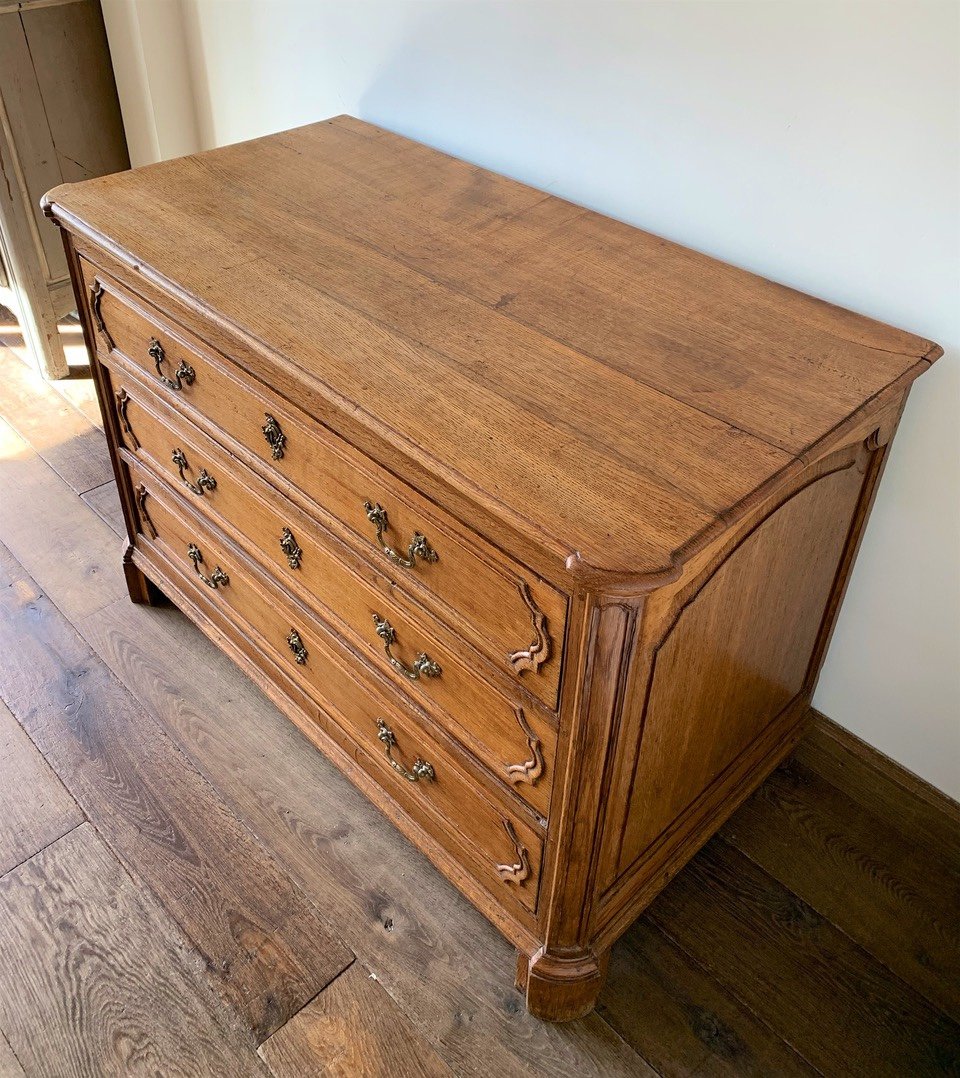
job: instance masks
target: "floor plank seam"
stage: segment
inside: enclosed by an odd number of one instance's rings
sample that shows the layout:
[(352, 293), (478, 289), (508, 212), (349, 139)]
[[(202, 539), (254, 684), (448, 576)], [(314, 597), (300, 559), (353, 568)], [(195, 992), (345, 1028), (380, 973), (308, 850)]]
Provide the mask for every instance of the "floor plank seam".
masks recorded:
[(718, 976), (716, 972), (703, 965), (669, 929), (668, 924), (652, 916), (652, 909), (646, 914), (662, 934), (693, 964), (731, 996), (733, 1000), (760, 1025), (769, 1031), (785, 1045), (812, 1072), (819, 1075), (826, 1075), (823, 1071), (810, 1061), (800, 1048), (785, 1035), (774, 1028), (748, 1004), (726, 979)]
[(651, 915), (652, 908), (643, 915), (677, 950), (683, 954), (688, 962), (697, 968), (700, 974), (722, 991), (728, 993), (737, 1003), (754, 1021), (787, 1047), (804, 1065), (817, 1074), (824, 1073), (807, 1059), (803, 1053), (734, 991), (730, 984), (707, 966), (694, 954), (690, 951), (668, 930), (667, 926)]
[(85, 499), (85, 496), (102, 490), (114, 484), (115, 480), (110, 479), (102, 483), (91, 487), (81, 493), (80, 497)]
[[(81, 490), (77, 490), (76, 493), (81, 500), (84, 500), (85, 496), (97, 491), (101, 490), (105, 487), (109, 486), (112, 480), (101, 483), (99, 483)], [(69, 489), (76, 489), (72, 487)]]
[[(0, 1034), (10, 1054), (19, 1067), (21, 1072), (25, 1076), (27, 1072), (20, 1058), (17, 1054), (9, 1037), (4, 1029), (0, 1027)], [(11, 1076), (11, 1078), (16, 1078), (16, 1076)]]
[[(77, 806), (83, 815), (82, 819), (62, 833), (51, 840), (22, 860), (9, 868), (0, 874), (0, 881), (10, 874), (20, 869), (38, 856), (42, 854), (67, 837), (80, 827), (87, 823), (92, 823), (83, 811)], [(73, 796), (64, 784), (64, 787), (72, 798)], [(7, 701), (3, 701), (5, 705)]]
[(823, 921), (829, 924), (868, 960), (882, 967), (888, 976), (904, 991), (918, 996), (933, 1010), (960, 1028), (960, 1013), (956, 1014), (946, 1011), (943, 1005), (931, 1000), (921, 987), (907, 981), (877, 954), (870, 950), (830, 917), (825, 914), (811, 902), (803, 898), (785, 883), (767, 871), (749, 852), (734, 841), (721, 830), (715, 838), (735, 850), (753, 865), (756, 869), (799, 903), (811, 910)]
[(260, 1050), (266, 1042), (281, 1031), (326, 991), (349, 970), (358, 964), (362, 964), (355, 953), (349, 963), (329, 980), (312, 996), (304, 1001), (300, 1007), (289, 1015), (284, 1022), (273, 1030), (262, 1040), (257, 1042), (256, 1046), (257, 1054), (260, 1055)]

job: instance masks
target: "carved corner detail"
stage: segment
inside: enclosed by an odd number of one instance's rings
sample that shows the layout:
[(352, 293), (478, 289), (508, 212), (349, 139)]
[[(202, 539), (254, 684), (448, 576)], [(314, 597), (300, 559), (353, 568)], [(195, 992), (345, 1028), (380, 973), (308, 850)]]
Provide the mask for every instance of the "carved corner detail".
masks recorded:
[(504, 818), (503, 826), (515, 850), (518, 860), (513, 864), (498, 864), (496, 868), (502, 880), (507, 883), (514, 883), (521, 886), (530, 874), (530, 869), (528, 853), (525, 847), (520, 843), (515, 830), (510, 820)]
[(121, 388), (115, 392), (117, 411), (123, 432), (129, 437), (133, 449), (139, 450), (141, 446), (132, 428), (127, 415), (127, 410), (130, 399), (125, 388)]
[(509, 782), (515, 785), (522, 783), (528, 783), (533, 787), (542, 775), (544, 768), (544, 760), (540, 740), (532, 730), (526, 720), (522, 707), (515, 707), (515, 715), (522, 730), (527, 739), (531, 754), (531, 759), (521, 764), (513, 764), (505, 767), (506, 774)]
[(530, 611), (534, 637), (532, 643), (525, 649), (509, 653), (508, 658), (514, 670), (519, 674), (531, 670), (535, 672), (550, 658), (551, 643), (547, 627), (547, 619), (536, 603), (526, 582), (519, 582), (518, 589), (522, 599)]
[(90, 304), (96, 328), (103, 338), (109, 352), (114, 348), (114, 342), (105, 324), (101, 310), (102, 299), (105, 292), (103, 283), (95, 279), (90, 288)]
[(864, 442), (864, 446), (868, 452), (875, 452), (885, 443), (881, 438), (881, 429), (877, 428), (867, 436)]
[(154, 539), (158, 538), (158, 533), (153, 523), (145, 504), (150, 493), (142, 482), (134, 488), (135, 498), (142, 523), (148, 526), (150, 538)]

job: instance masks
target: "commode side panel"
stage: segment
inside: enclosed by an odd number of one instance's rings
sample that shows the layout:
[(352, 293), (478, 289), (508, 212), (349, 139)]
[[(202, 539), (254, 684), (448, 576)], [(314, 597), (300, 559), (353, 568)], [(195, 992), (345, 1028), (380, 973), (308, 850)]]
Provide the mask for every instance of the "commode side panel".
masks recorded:
[(624, 872), (758, 736), (801, 691), (859, 497), (864, 475), (854, 465), (820, 478), (798, 492), (748, 534), (686, 603), (656, 650), (643, 722), (640, 749), (622, 834), (618, 871)]

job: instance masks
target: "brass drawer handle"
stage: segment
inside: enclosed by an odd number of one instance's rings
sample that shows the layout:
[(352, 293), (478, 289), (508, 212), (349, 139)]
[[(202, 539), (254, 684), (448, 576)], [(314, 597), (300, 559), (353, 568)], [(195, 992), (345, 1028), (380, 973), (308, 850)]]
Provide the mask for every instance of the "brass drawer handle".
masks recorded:
[(375, 504), (365, 500), (364, 507), (368, 520), (376, 527), (376, 537), (383, 553), (394, 562), (406, 568), (414, 568), (417, 557), (431, 563), (438, 561), (438, 555), (422, 533), (415, 532), (410, 542), (406, 556), (401, 554), (384, 542), (384, 532), (388, 526), (387, 512), (379, 503)]
[(165, 360), (165, 351), (160, 341), (152, 337), (148, 348), (148, 353), (155, 363), (157, 377), (165, 385), (173, 390), (178, 391), (182, 390), (184, 382), (189, 385), (195, 380), (195, 369), (182, 359), (174, 373), (174, 380), (163, 375), (162, 366)]
[(414, 662), (412, 668), (408, 667), (391, 653), (391, 646), (396, 642), (396, 633), (389, 622), (374, 613), (373, 618), (377, 635), (384, 643), (384, 650), (392, 666), (398, 670), (411, 680), (419, 680), (421, 676), (431, 678), (439, 677), (442, 672), (441, 667), (425, 653), (420, 653)]
[(188, 556), (193, 561), (196, 572), (205, 585), (214, 589), (227, 586), (229, 582), (229, 577), (218, 565), (209, 578), (202, 573), (200, 566), (204, 561), (203, 556), (196, 544), (190, 543), (188, 547)]
[(406, 769), (401, 763), (392, 757), (392, 750), (396, 745), (396, 737), (394, 733), (382, 718), (377, 718), (378, 738), (384, 745), (386, 756), (392, 768), (410, 782), (416, 782), (422, 780), (435, 780), (435, 774), (433, 766), (420, 757), (416, 757), (410, 770)]
[(178, 467), (181, 480), (186, 487), (194, 493), (200, 496), (204, 495), (205, 491), (213, 491), (217, 485), (215, 478), (210, 475), (206, 469), (201, 469), (195, 485), (183, 474), (189, 466), (183, 450), (178, 447), (172, 452), (172, 463)]
[(286, 437), (276, 419), (270, 413), (265, 413), (265, 422), (261, 429), (266, 441), (271, 448), (273, 460), (283, 459), (286, 442)]
[(292, 627), (287, 637), (288, 646), (295, 656), (295, 660), (298, 665), (305, 665), (308, 657), (308, 652), (299, 633)]
[(290, 569), (299, 569), (302, 557), (302, 551), (289, 527), (284, 527), (281, 533), (279, 544), (281, 551), (286, 555)]

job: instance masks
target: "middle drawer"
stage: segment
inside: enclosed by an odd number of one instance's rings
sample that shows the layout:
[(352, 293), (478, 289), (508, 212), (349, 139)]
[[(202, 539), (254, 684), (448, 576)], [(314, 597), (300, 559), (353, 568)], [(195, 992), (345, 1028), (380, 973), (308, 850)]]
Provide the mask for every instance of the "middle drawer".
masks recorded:
[(370, 657), (372, 664), (386, 674), (439, 724), (471, 751), (501, 782), (511, 785), (544, 819), (548, 816), (556, 740), (555, 728), (535, 703), (509, 700), (477, 672), (483, 661), (470, 647), (451, 638), (449, 632), (424, 611), (413, 606), (391, 579), (371, 565), (361, 562), (311, 518), (186, 421), (169, 414), (129, 379), (113, 370), (114, 387), (122, 397), (121, 431), (126, 448), (149, 462), (189, 497), (194, 507), (235, 538), (262, 566)]

